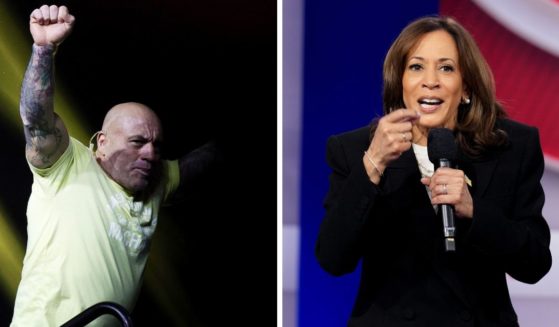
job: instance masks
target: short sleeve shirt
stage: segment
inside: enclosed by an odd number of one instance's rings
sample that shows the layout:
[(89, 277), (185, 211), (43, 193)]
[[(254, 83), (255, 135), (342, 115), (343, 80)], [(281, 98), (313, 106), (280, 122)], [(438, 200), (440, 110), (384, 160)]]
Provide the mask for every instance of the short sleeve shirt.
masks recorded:
[(27, 211), (28, 227), (28, 239), (21, 280), (16, 299), (12, 326), (59, 326), (91, 305), (104, 301), (116, 302), (131, 310), (138, 295), (151, 239), (156, 227), (160, 205), (179, 185), (178, 161), (163, 161), (162, 178), (147, 200), (137, 201), (107, 175), (96, 161), (93, 152), (77, 140), (71, 138), (69, 147), (54, 165), (46, 169), (39, 169), (30, 165), (33, 176), (33, 183)]

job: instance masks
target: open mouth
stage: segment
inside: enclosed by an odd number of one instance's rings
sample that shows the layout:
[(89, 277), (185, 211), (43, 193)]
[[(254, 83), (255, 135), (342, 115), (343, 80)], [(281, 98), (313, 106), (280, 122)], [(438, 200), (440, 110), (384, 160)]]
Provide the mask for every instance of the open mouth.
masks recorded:
[(423, 112), (427, 112), (427, 113), (435, 111), (444, 101), (438, 98), (428, 98), (424, 97), (426, 98), (420, 98), (418, 101), (420, 107)]

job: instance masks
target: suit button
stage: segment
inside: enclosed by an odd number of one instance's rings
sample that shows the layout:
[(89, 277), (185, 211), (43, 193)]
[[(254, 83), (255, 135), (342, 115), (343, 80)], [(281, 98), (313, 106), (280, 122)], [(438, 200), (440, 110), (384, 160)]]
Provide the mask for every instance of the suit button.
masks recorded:
[(415, 317), (415, 311), (411, 308), (405, 308), (403, 312), (404, 318), (408, 320), (413, 320)]
[(459, 315), (461, 320), (468, 322), (466, 321), (470, 321), (472, 318), (472, 316), (470, 312), (466, 310), (462, 310)]

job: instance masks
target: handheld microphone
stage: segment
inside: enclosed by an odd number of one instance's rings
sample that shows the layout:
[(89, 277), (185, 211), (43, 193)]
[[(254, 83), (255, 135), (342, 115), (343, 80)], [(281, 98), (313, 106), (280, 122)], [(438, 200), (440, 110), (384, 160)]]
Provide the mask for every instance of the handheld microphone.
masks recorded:
[[(429, 160), (433, 163), (436, 169), (439, 167), (447, 167), (454, 168), (457, 155), (457, 146), (454, 140), (454, 136), (451, 130), (444, 128), (434, 128), (429, 131), (427, 148)], [(447, 252), (451, 252), (455, 251), (455, 233), (454, 210), (454, 206), (447, 204), (439, 204), (438, 212), (442, 216), (444, 231), (445, 245), (445, 249)]]

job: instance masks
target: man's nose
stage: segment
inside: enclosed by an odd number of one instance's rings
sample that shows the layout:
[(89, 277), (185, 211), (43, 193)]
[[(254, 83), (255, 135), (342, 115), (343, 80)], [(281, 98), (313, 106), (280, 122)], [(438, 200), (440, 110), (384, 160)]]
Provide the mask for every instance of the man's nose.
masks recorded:
[(140, 152), (141, 156), (142, 159), (150, 161), (154, 161), (158, 160), (159, 156), (159, 152), (155, 145), (153, 143), (149, 142), (142, 147)]

